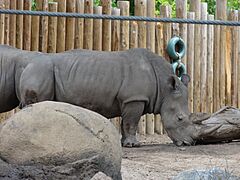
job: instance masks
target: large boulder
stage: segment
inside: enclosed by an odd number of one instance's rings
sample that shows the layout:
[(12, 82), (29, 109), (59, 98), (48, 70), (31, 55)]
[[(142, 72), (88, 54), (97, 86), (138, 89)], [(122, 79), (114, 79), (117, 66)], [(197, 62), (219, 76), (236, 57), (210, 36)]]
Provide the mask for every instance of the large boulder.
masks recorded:
[(226, 170), (223, 170), (219, 168), (215, 167), (214, 168), (203, 170), (205, 169), (194, 170), (190, 170), (184, 171), (180, 173), (172, 179), (175, 180), (239, 180), (239, 177), (233, 175)]
[(0, 162), (0, 166), (5, 167), (5, 171), (0, 172), (0, 177), (7, 177), (7, 173), (9, 169), (15, 170), (17, 165), (18, 169), (12, 172), (8, 177), (24, 178), (23, 174), (25, 173), (27, 178), (36, 176), (41, 179), (50, 177), (54, 179), (60, 178), (67, 179), (89, 179), (94, 176), (97, 172), (101, 172), (114, 179), (121, 179), (121, 158), (122, 152), (119, 134), (113, 125), (107, 119), (100, 115), (89, 110), (72, 105), (64, 103), (45, 101), (46, 102), (37, 103), (25, 108), (0, 125)]

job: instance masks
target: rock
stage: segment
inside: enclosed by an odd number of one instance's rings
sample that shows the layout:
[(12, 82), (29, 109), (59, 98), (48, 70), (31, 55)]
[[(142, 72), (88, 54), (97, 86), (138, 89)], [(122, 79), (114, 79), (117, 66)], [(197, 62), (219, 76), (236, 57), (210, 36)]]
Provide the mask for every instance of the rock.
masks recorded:
[(113, 125), (107, 119), (100, 115), (89, 110), (65, 103), (45, 101), (46, 102), (37, 103), (25, 108), (0, 125), (0, 159), (4, 160), (0, 162), (0, 167), (4, 166), (5, 171), (0, 172), (0, 177), (4, 177), (4, 173), (7, 174), (7, 170), (11, 168), (13, 175), (20, 179), (18, 174), (24, 174), (28, 177), (46, 178), (55, 179), (52, 177), (67, 179), (89, 179), (94, 176), (97, 172), (102, 172), (114, 179), (121, 179), (121, 160), (122, 152), (119, 134)]
[(95, 174), (93, 178), (90, 179), (93, 180), (111, 180), (113, 179), (109, 177), (104, 174), (105, 173), (100, 172), (96, 174)]
[(190, 170), (179, 173), (180, 174), (173, 178), (173, 180), (208, 180), (226, 180), (224, 179), (231, 180), (239, 180), (239, 177), (237, 177), (231, 174), (225, 170), (223, 170), (219, 168), (214, 167), (214, 168), (206, 170)]

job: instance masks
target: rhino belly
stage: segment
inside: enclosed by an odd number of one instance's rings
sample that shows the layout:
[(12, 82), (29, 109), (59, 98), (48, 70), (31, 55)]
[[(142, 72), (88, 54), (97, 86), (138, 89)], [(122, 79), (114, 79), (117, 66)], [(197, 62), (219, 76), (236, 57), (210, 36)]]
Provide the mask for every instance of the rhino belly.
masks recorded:
[(56, 95), (55, 97), (57, 101), (61, 101), (66, 102), (80, 106), (94, 111), (108, 118), (120, 116), (121, 112), (120, 109), (120, 105), (117, 99), (117, 95), (121, 85), (121, 76), (116, 72), (116, 68), (108, 68), (105, 66), (110, 66), (103, 63), (93, 62), (82, 62), (77, 63), (73, 61), (72, 62), (68, 61), (68, 62), (64, 67), (62, 66), (55, 68), (55, 75), (56, 85), (55, 89)]

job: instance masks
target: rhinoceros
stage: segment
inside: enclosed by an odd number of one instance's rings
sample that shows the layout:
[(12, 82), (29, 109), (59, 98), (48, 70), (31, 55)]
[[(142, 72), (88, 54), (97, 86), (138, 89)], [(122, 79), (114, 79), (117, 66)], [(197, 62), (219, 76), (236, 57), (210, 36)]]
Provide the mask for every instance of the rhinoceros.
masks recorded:
[[(132, 49), (127, 51), (113, 52), (105, 52), (85, 50), (72, 50), (61, 53), (51, 54), (24, 51), (8, 48), (3, 52), (1, 52), (1, 61), (6, 59), (11, 59), (9, 63), (12, 63), (12, 69), (9, 76), (11, 76), (10, 86), (11, 92), (7, 87), (3, 90), (10, 93), (15, 106), (17, 102), (15, 98), (19, 99), (22, 107), (34, 103), (47, 100), (65, 102), (83, 107), (94, 111), (108, 118), (122, 116), (122, 122), (121, 126), (122, 132), (122, 145), (129, 147), (139, 146), (140, 144), (136, 138), (136, 132), (138, 123), (141, 116), (147, 113), (161, 114), (161, 116), (167, 123), (169, 133), (173, 132), (177, 121), (185, 122), (185, 127), (184, 132), (178, 132), (174, 143), (179, 144), (190, 141), (189, 136), (187, 125), (189, 112), (188, 107), (188, 92), (186, 86), (189, 80), (189, 75), (182, 76), (182, 82), (173, 72), (171, 64), (159, 56), (146, 49)], [(9, 71), (2, 67), (2, 71), (7, 74)], [(5, 83), (1, 77), (1, 84)], [(13, 56), (11, 54), (20, 54)], [(12, 72), (16, 73), (14, 77)], [(14, 88), (16, 92), (13, 93)]]
[(19, 105), (19, 100), (17, 96), (17, 90), (19, 86), (19, 82), (21, 74), (25, 67), (31, 62), (38, 57), (39, 52), (33, 52), (29, 53), (6, 45), (0, 45), (0, 113), (6, 112), (11, 110), (15, 108)]

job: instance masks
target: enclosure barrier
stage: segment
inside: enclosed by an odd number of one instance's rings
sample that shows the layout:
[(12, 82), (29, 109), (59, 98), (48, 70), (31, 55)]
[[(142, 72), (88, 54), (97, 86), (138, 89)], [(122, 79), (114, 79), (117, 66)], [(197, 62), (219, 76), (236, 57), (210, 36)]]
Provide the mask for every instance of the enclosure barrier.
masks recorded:
[[(170, 39), (174, 36), (180, 36), (186, 44), (186, 54), (182, 61), (186, 66), (187, 71), (191, 78), (189, 86), (189, 107), (192, 112), (197, 112), (201, 111), (212, 112), (225, 105), (231, 105), (240, 108), (240, 63), (239, 59), (240, 53), (240, 29), (239, 25), (240, 15), (239, 11), (235, 10), (227, 10), (227, 0), (216, 0), (216, 16), (207, 14), (207, 4), (197, 0), (190, 0), (189, 13), (187, 10), (187, 0), (176, 0), (176, 18), (171, 18), (172, 11), (170, 6), (160, 6), (160, 15), (155, 14), (155, 0), (135, 0), (135, 16), (130, 16), (130, 6), (128, 1), (118, 1), (115, 8), (111, 7), (111, 0), (101, 0), (101, 6), (94, 7), (94, 0), (58, 0), (48, 3), (48, 0), (36, 0), (36, 11), (31, 11), (32, 5), (32, 0), (0, 0), (0, 44), (10, 44), (8, 45), (27, 50), (56, 53), (75, 48), (81, 48), (97, 50), (112, 51), (124, 50), (139, 47), (147, 48), (171, 61), (166, 51), (167, 45)], [(159, 115), (146, 115), (141, 118), (138, 132), (144, 134), (163, 133), (163, 129)], [(0, 115), (3, 120), (14, 112), (11, 112)], [(120, 119), (118, 118), (112, 121), (119, 128)]]

